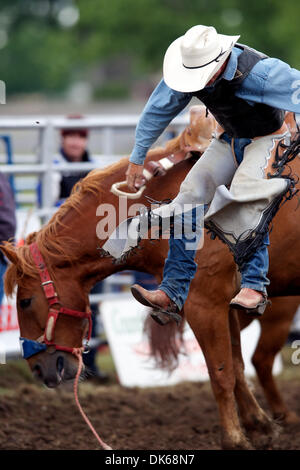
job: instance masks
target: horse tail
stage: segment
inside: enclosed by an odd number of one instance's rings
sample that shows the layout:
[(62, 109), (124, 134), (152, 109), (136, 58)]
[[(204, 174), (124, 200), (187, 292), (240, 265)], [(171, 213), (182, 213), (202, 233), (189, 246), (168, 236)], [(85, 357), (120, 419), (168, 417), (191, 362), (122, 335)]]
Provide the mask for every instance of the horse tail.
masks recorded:
[[(150, 347), (150, 356), (154, 358), (157, 367), (167, 370), (171, 373), (178, 365), (178, 357), (183, 348), (183, 333), (185, 322), (184, 318), (180, 324), (179, 329), (174, 321), (162, 326), (155, 322), (148, 314), (144, 324), (144, 332), (148, 338)], [(184, 315), (183, 310), (180, 314)]]

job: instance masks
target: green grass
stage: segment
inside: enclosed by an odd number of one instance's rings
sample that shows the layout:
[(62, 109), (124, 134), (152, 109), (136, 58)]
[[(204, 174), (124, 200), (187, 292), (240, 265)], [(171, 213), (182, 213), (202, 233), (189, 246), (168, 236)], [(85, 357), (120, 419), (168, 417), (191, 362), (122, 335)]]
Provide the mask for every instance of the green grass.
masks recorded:
[(97, 365), (102, 371), (107, 373), (110, 377), (109, 383), (114, 384), (118, 384), (117, 373), (112, 356), (110, 352), (109, 348), (104, 348), (97, 354), (96, 359), (96, 363)]
[[(29, 384), (34, 385), (44, 391), (44, 386), (35, 380), (25, 360), (18, 359), (20, 360), (10, 360), (5, 364), (0, 364), (0, 395), (13, 395), (20, 385)], [(294, 380), (300, 380), (300, 364), (295, 366), (292, 362), (292, 354), (296, 351), (287, 344), (282, 351), (283, 372), (277, 376), (277, 379), (285, 381)], [(114, 386), (119, 384), (116, 369), (109, 349), (108, 347), (101, 350), (96, 357), (96, 363), (101, 370), (109, 374), (110, 380), (106, 386)], [(82, 392), (89, 391), (95, 386), (90, 383), (84, 381), (81, 385)]]
[(20, 379), (28, 383), (33, 383), (34, 379), (28, 365), (25, 360), (16, 359), (14, 360), (8, 360), (6, 364), (0, 364), (0, 386), (3, 386), (3, 382), (7, 382), (7, 384), (13, 383), (19, 379)]
[[(44, 386), (34, 378), (26, 361), (21, 359), (15, 360), (8, 360), (6, 364), (0, 364), (0, 395), (13, 395), (15, 391), (20, 385), (31, 384), (36, 386), (43, 390)], [(96, 362), (100, 369), (110, 375), (108, 385), (114, 385), (118, 384), (117, 374), (109, 348), (104, 348), (96, 355)], [(90, 389), (92, 385), (85, 382), (83, 382), (80, 387)]]
[(15, 390), (14, 389), (10, 389), (2, 387), (0, 387), (0, 396), (13, 396), (15, 392)]

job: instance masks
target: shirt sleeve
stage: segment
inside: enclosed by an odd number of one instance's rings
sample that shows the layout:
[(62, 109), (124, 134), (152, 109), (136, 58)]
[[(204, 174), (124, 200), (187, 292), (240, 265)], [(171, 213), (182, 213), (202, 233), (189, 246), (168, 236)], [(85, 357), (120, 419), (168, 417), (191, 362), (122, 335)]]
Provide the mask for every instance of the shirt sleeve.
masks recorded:
[(297, 113), (300, 113), (300, 71), (291, 67), (286, 63), (278, 59), (272, 58), (268, 58), (258, 62), (244, 81), (238, 93), (237, 94), (244, 99), (265, 104), (276, 108)]
[(130, 162), (142, 165), (145, 159), (147, 152), (151, 146), (174, 118), (186, 107), (192, 98), (192, 94), (179, 92), (171, 89), (165, 84), (164, 80), (161, 80), (150, 97), (142, 113), (137, 126), (135, 136), (135, 144), (130, 158)]

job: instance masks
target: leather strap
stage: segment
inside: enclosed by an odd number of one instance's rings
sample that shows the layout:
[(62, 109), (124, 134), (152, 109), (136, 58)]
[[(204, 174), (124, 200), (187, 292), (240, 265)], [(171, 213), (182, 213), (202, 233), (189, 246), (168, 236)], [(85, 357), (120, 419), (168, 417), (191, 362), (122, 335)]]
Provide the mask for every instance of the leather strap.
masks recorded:
[(55, 290), (53, 281), (51, 279), (47, 267), (35, 241), (29, 247), (34, 261), (38, 269), (41, 281), (42, 281), (41, 285), (50, 306), (55, 305), (53, 304), (59, 303), (57, 294)]
[(54, 343), (54, 335), (56, 323), (60, 314), (68, 315), (77, 318), (87, 318), (89, 321), (88, 340), (90, 339), (92, 327), (91, 312), (90, 310), (83, 312), (71, 309), (61, 306), (59, 310), (51, 307), (55, 304), (61, 305), (56, 291), (54, 286), (54, 282), (51, 280), (50, 275), (45, 262), (39, 249), (35, 241), (29, 247), (33, 260), (38, 269), (39, 275), (41, 280), (41, 284), (49, 305), (49, 311), (44, 334), (42, 338), (38, 338), (37, 342), (44, 342), (46, 345), (55, 347), (55, 349), (68, 352), (72, 352), (74, 348), (58, 345)]

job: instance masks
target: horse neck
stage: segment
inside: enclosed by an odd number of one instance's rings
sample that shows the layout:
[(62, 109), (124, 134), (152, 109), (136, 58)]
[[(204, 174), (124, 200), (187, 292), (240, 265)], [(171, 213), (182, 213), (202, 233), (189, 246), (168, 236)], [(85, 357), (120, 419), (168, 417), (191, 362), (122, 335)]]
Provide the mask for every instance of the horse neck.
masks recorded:
[[(127, 218), (128, 214), (124, 216), (124, 201), (112, 194), (110, 190), (113, 183), (124, 180), (125, 173), (129, 161), (125, 159), (117, 168), (113, 166), (99, 178), (99, 186), (103, 189), (98, 193), (92, 192), (83, 194), (77, 209), (71, 208), (65, 214), (61, 220), (62, 224), (57, 228), (56, 238), (61, 245), (60, 250), (70, 255), (73, 264), (72, 271), (72, 276), (79, 277), (88, 289), (96, 283), (116, 272), (128, 269), (132, 269), (147, 272), (153, 274), (161, 271), (167, 252), (167, 241), (158, 242), (155, 247), (146, 240), (142, 242), (142, 248), (137, 255), (130, 256), (127, 261), (122, 264), (114, 264), (111, 258), (101, 258), (100, 249), (108, 237), (99, 240), (95, 229), (101, 220), (98, 208), (103, 204), (114, 209), (116, 216), (116, 225), (120, 223), (121, 219)], [(191, 162), (182, 162), (168, 172), (165, 176), (154, 178), (149, 182), (143, 196), (139, 199), (127, 199), (127, 209), (133, 216), (132, 209), (138, 210), (139, 205), (149, 206), (145, 194), (156, 200), (173, 199), (178, 192), (180, 183), (191, 166)], [(55, 241), (52, 241), (54, 250), (49, 249), (47, 255), (47, 263), (51, 266), (62, 264), (61, 259), (55, 252)], [(159, 159), (162, 154), (157, 154), (153, 160)], [(119, 210), (122, 203), (123, 210)]]

